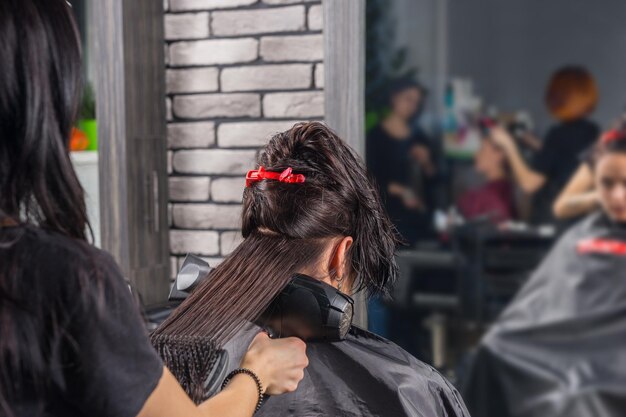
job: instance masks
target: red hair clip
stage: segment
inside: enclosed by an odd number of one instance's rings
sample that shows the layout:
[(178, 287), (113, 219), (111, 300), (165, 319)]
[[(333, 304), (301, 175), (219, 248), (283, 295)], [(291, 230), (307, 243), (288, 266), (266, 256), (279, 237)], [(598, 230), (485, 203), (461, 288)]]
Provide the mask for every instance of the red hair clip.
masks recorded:
[(614, 141), (621, 140), (626, 138), (625, 135), (624, 131), (619, 130), (615, 129), (611, 129), (602, 135), (600, 141), (602, 145), (610, 143)]
[(277, 180), (281, 182), (288, 183), (305, 183), (305, 176), (302, 174), (293, 174), (290, 166), (280, 173), (270, 171), (266, 171), (264, 167), (260, 166), (258, 170), (251, 170), (247, 173), (246, 178), (246, 187), (250, 187), (252, 183), (257, 182), (263, 180)]

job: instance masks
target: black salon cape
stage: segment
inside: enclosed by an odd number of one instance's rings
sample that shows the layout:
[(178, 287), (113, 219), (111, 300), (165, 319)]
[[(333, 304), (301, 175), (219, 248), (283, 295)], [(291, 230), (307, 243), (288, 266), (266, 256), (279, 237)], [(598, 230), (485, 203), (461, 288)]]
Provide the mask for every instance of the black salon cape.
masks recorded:
[[(596, 213), (582, 220), (563, 236), (481, 342), (462, 392), (469, 409), (474, 417), (562, 417), (609, 417), (626, 416), (626, 256), (623, 245), (626, 241), (626, 228), (612, 224), (603, 214)], [(586, 252), (580, 250), (591, 238), (601, 241), (598, 249)]]
[[(319, 416), (342, 417), (371, 417), (376, 416), (401, 417), (405, 416), (426, 417), (470, 417), (457, 390), (431, 367), (419, 361), (394, 344), (369, 332), (353, 327), (344, 341), (335, 343), (307, 343), (307, 353), (310, 364), (305, 370), (304, 378), (295, 392), (274, 397), (270, 397), (255, 416), (280, 417), (315, 417)], [(259, 328), (246, 331), (233, 339), (226, 347), (230, 357), (229, 364), (231, 369), (236, 368), (251, 340)]]

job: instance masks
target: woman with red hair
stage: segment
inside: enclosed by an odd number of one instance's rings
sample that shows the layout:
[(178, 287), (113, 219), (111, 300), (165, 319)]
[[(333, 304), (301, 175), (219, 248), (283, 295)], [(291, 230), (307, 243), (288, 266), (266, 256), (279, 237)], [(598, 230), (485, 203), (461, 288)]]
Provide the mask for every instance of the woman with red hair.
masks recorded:
[(513, 139), (504, 129), (497, 127), (491, 129), (491, 135), (494, 141), (502, 147), (511, 166), (515, 179), (523, 191), (534, 196), (532, 219), (533, 223), (552, 223), (554, 219), (551, 208), (558, 195), (575, 171), (579, 163), (579, 156), (594, 144), (599, 134), (598, 126), (586, 118), (594, 109), (598, 100), (598, 89), (592, 76), (584, 67), (568, 66), (560, 69), (553, 74), (546, 90), (545, 102), (551, 114), (559, 123), (549, 130), (540, 149), (535, 155), (529, 167), (522, 157)]

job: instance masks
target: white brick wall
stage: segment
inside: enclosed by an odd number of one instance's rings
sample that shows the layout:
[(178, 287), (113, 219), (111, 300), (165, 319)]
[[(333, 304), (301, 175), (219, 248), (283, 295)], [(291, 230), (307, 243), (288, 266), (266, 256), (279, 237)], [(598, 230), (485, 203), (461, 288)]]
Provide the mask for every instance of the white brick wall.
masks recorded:
[(230, 92), (243, 91), (266, 90), (282, 90), (305, 89), (311, 87), (311, 65), (305, 64), (294, 64), (290, 65), (268, 65), (246, 66), (222, 69), (221, 82), (222, 90)]
[(324, 111), (324, 94), (320, 91), (312, 91), (308, 92), (284, 93), (278, 93), (266, 94), (263, 100), (263, 109), (266, 117), (291, 117), (304, 119), (305, 118), (323, 117)]
[(256, 152), (247, 150), (205, 149), (201, 150), (185, 150), (177, 151), (173, 157), (173, 168), (175, 173), (194, 174), (225, 175), (239, 174), (244, 175), (250, 169), (254, 163)]
[(292, 4), (299, 3), (308, 3), (316, 1), (317, 0), (262, 0), (263, 2), (264, 3), (272, 5)]
[(230, 8), (249, 5), (257, 2), (259, 0), (170, 0), (171, 7), (172, 11), (201, 10), (208, 10), (224, 8)]
[(210, 192), (210, 178), (206, 177), (169, 177), (169, 195), (170, 201), (208, 201)]
[(260, 56), (266, 61), (276, 62), (285, 61), (319, 61), (323, 59), (323, 37), (320, 33), (316, 35), (292, 36), (280, 36), (262, 37), (260, 47)]
[(197, 122), (195, 123), (170, 123), (168, 126), (168, 145), (170, 149), (183, 148), (203, 148), (211, 146), (215, 144), (215, 124), (212, 122)]
[(322, 64), (316, 64), (315, 69), (315, 87), (318, 88), (323, 89), (324, 87), (324, 65)]
[(183, 229), (238, 229), (241, 225), (241, 205), (211, 204), (174, 204), (172, 213), (174, 226)]
[(220, 239), (220, 251), (221, 255), (226, 256), (229, 254), (242, 242), (243, 238), (240, 231), (234, 232), (225, 232), (221, 234)]
[(323, 21), (321, 0), (165, 0), (167, 106), (168, 134), (168, 163), (170, 199), (169, 209), (172, 262), (172, 269), (177, 269), (188, 252), (198, 254), (215, 267), (241, 242), (241, 205), (246, 172), (253, 168), (258, 150), (276, 133), (288, 129), (297, 121), (323, 118)]
[(166, 14), (164, 23), (165, 29), (165, 40), (188, 39), (198, 39), (207, 38), (209, 35), (209, 13), (205, 12), (200, 13), (174, 14)]
[(173, 120), (172, 106), (172, 102), (170, 98), (166, 98), (166, 118), (168, 122)]
[(267, 33), (276, 33), (285, 32), (304, 31), (306, 27), (306, 10), (304, 6), (299, 5), (280, 8), (234, 11), (221, 11), (212, 13), (212, 29), (214, 34), (218, 36), (234, 36)]
[(277, 122), (257, 121), (251, 122), (223, 123), (219, 125), (218, 132), (219, 140), (218, 145), (221, 147), (260, 147), (266, 144), (273, 135), (280, 132), (288, 129), (293, 126), (297, 121), (291, 121)]
[(254, 61), (258, 58), (258, 40), (251, 38), (244, 38), (240, 39), (224, 39), (193, 41), (177, 42), (170, 45), (169, 52), (169, 65), (176, 66), (211, 65), (246, 63)]
[(308, 19), (308, 29), (313, 31), (322, 30), (323, 28), (323, 11), (321, 5), (316, 5), (309, 8)]
[(219, 255), (219, 233), (212, 231), (193, 231), (171, 230), (170, 233), (170, 247), (173, 254), (184, 255), (191, 252), (202, 255)]
[(200, 119), (226, 117), (259, 117), (261, 111), (260, 96), (256, 94), (209, 94), (205, 95), (200, 95), (178, 96), (174, 98), (173, 107), (174, 114), (179, 118), (192, 119)]
[(168, 93), (185, 93), (208, 92), (213, 92), (218, 90), (218, 81), (219, 71), (215, 68), (196, 68), (194, 69), (175, 69), (167, 70), (166, 75), (166, 85)]
[(179, 269), (179, 258), (175, 257), (170, 257), (170, 271), (172, 279), (174, 279), (176, 276), (177, 272)]
[(220, 203), (242, 203), (243, 191), (245, 184), (245, 178), (241, 174), (240, 176), (231, 178), (225, 177), (214, 179), (211, 185), (211, 197), (213, 201)]

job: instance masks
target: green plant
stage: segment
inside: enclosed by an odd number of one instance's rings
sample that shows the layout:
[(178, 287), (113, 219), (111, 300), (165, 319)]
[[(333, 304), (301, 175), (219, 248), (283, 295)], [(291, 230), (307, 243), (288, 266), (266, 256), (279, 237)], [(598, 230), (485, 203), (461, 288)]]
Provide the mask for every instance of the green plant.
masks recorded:
[(96, 119), (96, 112), (95, 93), (93, 87), (91, 83), (86, 83), (81, 101), (79, 112), (80, 119), (87, 120)]

